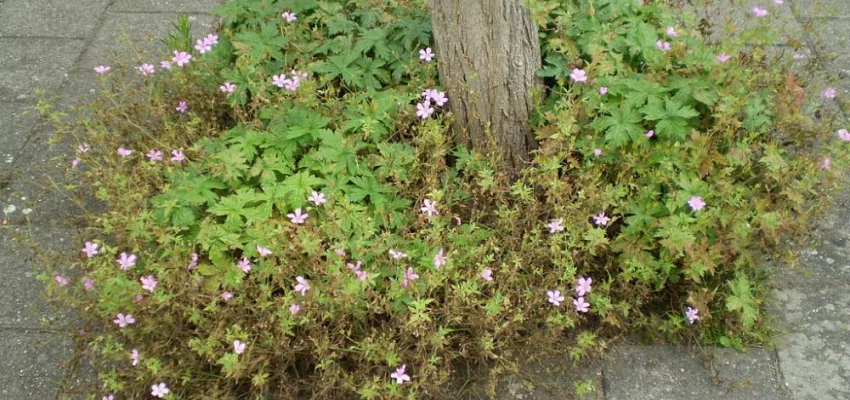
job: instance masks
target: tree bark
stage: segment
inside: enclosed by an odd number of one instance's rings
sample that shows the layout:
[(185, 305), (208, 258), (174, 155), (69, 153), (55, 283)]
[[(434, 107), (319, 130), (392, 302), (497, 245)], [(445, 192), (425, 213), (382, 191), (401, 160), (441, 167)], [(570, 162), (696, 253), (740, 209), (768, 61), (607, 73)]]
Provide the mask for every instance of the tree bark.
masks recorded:
[(537, 28), (523, 5), (523, 0), (430, 0), (432, 23), (436, 46), (436, 52), (441, 83), (448, 92), (450, 108), (456, 120), (453, 128), (462, 142), (480, 151), (497, 151), (508, 165), (516, 171), (529, 161), (529, 152), (538, 146), (529, 128), (529, 119), (532, 110), (534, 91), (537, 81), (536, 73), (541, 68), (541, 56)]

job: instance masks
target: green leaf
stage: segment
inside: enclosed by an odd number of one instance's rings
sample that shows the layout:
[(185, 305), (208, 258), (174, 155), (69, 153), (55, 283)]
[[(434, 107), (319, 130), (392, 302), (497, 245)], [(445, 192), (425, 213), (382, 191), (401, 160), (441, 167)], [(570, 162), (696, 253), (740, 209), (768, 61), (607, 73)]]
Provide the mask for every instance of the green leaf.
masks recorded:
[(685, 140), (688, 136), (690, 132), (688, 120), (695, 117), (699, 116), (699, 113), (691, 107), (676, 102), (669, 97), (663, 100), (655, 97), (649, 99), (647, 105), (641, 110), (647, 120), (656, 121), (655, 132), (660, 137), (665, 137), (677, 140)]
[(591, 125), (597, 132), (604, 132), (605, 142), (615, 148), (619, 148), (625, 146), (631, 141), (641, 140), (645, 128), (639, 125), (642, 120), (641, 115), (635, 110), (621, 103), (621, 107), (610, 110), (610, 115), (596, 118)]

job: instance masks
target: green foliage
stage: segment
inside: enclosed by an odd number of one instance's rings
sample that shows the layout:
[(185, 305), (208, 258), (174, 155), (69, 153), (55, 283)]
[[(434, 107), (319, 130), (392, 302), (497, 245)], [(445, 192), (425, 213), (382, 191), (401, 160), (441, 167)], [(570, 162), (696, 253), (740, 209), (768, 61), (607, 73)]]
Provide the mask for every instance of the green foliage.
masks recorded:
[[(521, 344), (569, 341), (574, 362), (601, 353), (608, 333), (635, 330), (670, 339), (685, 336), (736, 347), (764, 338), (764, 318), (760, 316), (765, 275), (757, 263), (759, 253), (772, 250), (782, 238), (804, 232), (811, 217), (826, 204), (821, 196), (846, 164), (846, 149), (827, 133), (832, 129), (804, 118), (783, 69), (766, 67), (761, 51), (720, 64), (714, 57), (744, 51), (737, 42), (708, 46), (694, 26), (680, 24), (670, 52), (656, 48), (674, 15), (659, 3), (638, 7), (633, 0), (530, 1), (528, 6), (541, 31), (546, 97), (535, 109), (532, 129), (541, 142), (533, 163), (516, 177), (490, 156), (451, 144), (448, 109), (424, 122), (414, 115), (422, 90), (438, 85), (436, 66), (418, 60), (418, 50), (431, 45), (431, 26), (422, 1), (356, 0), (232, 0), (217, 10), (224, 24), (218, 45), (186, 66), (135, 81), (115, 72), (104, 79), (103, 95), (88, 106), (89, 114), (63, 128), (91, 147), (73, 172), (81, 196), (94, 196), (106, 207), (89, 222), (95, 228), (83, 239), (101, 244), (99, 255), (72, 263), (79, 276), (66, 288), (50, 282), (50, 292), (85, 311), (94, 331), (87, 348), (108, 391), (120, 398), (147, 398), (152, 384), (167, 381), (174, 399), (297, 398), (417, 398), (437, 396), (458, 373), (458, 362), (488, 361), (500, 371), (515, 361)], [(593, 278), (589, 313), (578, 312), (572, 302), (579, 276)], [(173, 49), (192, 50), (187, 19), (166, 42)], [(273, 85), (274, 75), (307, 72), (294, 92)], [(112, 321), (118, 312), (133, 314), (136, 323), (120, 330)], [(122, 252), (139, 256), (135, 265), (123, 271), (115, 262)], [(413, 380), (398, 385), (390, 376), (402, 363)], [(546, 301), (548, 290), (559, 290), (567, 298), (559, 308)], [(568, 76), (576, 67), (586, 70), (589, 81), (575, 84)], [(150, 161), (142, 156), (153, 148), (167, 153), (164, 162)], [(184, 149), (187, 162), (168, 162), (169, 151)], [(143, 289), (140, 279), (151, 275), (160, 282), (153, 291)], [(700, 319), (691, 326), (683, 313), (687, 306), (698, 310)], [(299, 210), (309, 216), (304, 224), (294, 224), (287, 215)], [(297, 276), (308, 280), (311, 289), (302, 295), (295, 288)], [(579, 396), (593, 392), (592, 381), (576, 383)], [(426, 199), (436, 204), (438, 216), (421, 213)], [(706, 207), (695, 211), (688, 203), (694, 197), (705, 199)], [(563, 232), (549, 232), (548, 222), (561, 219)], [(237, 85), (232, 95), (218, 91), (225, 81)], [(173, 108), (185, 99), (191, 111), (180, 115)], [(314, 192), (327, 196), (324, 204), (307, 201)], [(130, 350), (140, 351), (140, 365), (131, 366)], [(135, 150), (130, 158), (115, 154), (119, 146)], [(291, 24), (280, 17), (286, 9), (299, 18)], [(817, 168), (825, 156), (832, 159), (831, 171)], [(243, 354), (234, 352), (235, 339), (247, 344)], [(601, 212), (613, 219), (605, 224), (593, 222)], [(407, 253), (397, 260), (389, 250)]]

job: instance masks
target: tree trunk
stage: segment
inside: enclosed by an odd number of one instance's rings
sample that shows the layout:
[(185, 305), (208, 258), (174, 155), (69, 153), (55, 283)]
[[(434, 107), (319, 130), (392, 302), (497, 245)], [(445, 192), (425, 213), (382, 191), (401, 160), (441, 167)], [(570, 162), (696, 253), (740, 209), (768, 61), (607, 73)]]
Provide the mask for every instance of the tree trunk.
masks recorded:
[(540, 45), (536, 27), (523, 5), (523, 0), (430, 0), (432, 23), (441, 82), (448, 92), (450, 108), (456, 120), (453, 128), (462, 142), (480, 151), (498, 151), (507, 164), (517, 170), (529, 160), (529, 152), (538, 146), (529, 128), (529, 118), (532, 110), (534, 91), (537, 81), (536, 74), (541, 66)]

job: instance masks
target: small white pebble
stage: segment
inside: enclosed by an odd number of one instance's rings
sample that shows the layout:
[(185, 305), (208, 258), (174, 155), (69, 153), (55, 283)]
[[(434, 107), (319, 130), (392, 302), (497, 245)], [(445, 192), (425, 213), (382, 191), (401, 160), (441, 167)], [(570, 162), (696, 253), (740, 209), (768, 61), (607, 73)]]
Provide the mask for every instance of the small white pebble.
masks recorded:
[(832, 264), (836, 261), (832, 258), (827, 258), (826, 261), (828, 264)]
[(26, 208), (22, 210), (22, 214), (26, 215), (30, 214), (33, 210), (30, 208)]
[(16, 211), (17, 210), (16, 206), (12, 205), (7, 205), (3, 210), (4, 214), (10, 214)]

